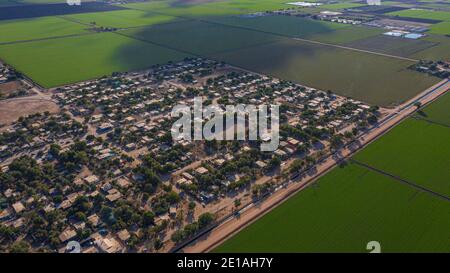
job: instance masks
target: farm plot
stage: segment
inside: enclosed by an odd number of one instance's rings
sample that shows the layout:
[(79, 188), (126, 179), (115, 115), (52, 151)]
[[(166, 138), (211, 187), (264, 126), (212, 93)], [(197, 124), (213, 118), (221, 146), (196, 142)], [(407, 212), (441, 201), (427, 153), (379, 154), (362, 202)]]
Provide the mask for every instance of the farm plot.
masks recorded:
[(195, 21), (186, 21), (188, 22), (160, 25), (156, 26), (120, 31), (124, 34), (135, 38), (140, 39), (186, 52), (206, 56), (216, 53), (236, 50), (241, 48), (245, 48), (257, 45), (270, 43), (280, 39), (280, 37), (248, 30), (225, 26), (218, 24)]
[(314, 34), (306, 38), (312, 40), (326, 43), (337, 44), (344, 44), (363, 39), (379, 35), (385, 31), (381, 29), (377, 28), (361, 26), (348, 26), (350, 27), (341, 28), (328, 32)]
[(409, 10), (405, 10), (388, 13), (388, 15), (389, 15), (414, 18), (425, 19), (437, 20), (444, 21), (450, 21), (450, 12), (442, 11), (435, 11), (416, 9), (407, 9)]
[(12, 42), (47, 38), (60, 36), (80, 34), (89, 32), (88, 31), (85, 26), (71, 22), (55, 17), (43, 17), (39, 18), (5, 21), (0, 21), (0, 43), (5, 43)]
[(431, 42), (436, 43), (436, 45), (427, 49), (423, 50), (412, 55), (412, 57), (420, 59), (433, 60), (450, 60), (450, 37), (443, 36), (439, 35), (428, 35), (428, 36), (422, 39), (422, 40)]
[(363, 39), (359, 40), (346, 44), (347, 46), (355, 48), (378, 52), (400, 56), (408, 57), (416, 53), (431, 47), (438, 45), (430, 41), (423, 40), (419, 40), (407, 39), (395, 37), (391, 37), (384, 35), (378, 35)]
[(350, 97), (376, 105), (389, 106), (400, 103), (424, 90), (439, 81), (435, 78), (406, 68), (414, 63), (409, 61), (333, 47), (292, 40), (284, 40), (279, 42), (220, 54), (214, 54), (214, 58), (251, 70), (275, 76), (287, 80), (291, 80), (324, 90), (332, 90), (338, 94)]
[(449, 126), (450, 128), (450, 93), (448, 92), (440, 98), (437, 101), (421, 110), (417, 115), (416, 113), (416, 117), (421, 118), (422, 118), (438, 123)]
[(442, 22), (431, 26), (431, 27), (429, 32), (431, 33), (443, 35), (450, 35), (450, 21), (445, 21), (447, 22)]
[(216, 248), (213, 252), (367, 252), (366, 248), (367, 242), (375, 240), (380, 242), (382, 252), (450, 252), (450, 232), (447, 228), (450, 224), (450, 203), (425, 192), (419, 192), (413, 188), (361, 167), (350, 164), (342, 168), (338, 168), (321, 178), (317, 182), (291, 198)]
[(125, 7), (142, 10), (152, 11), (166, 14), (176, 16), (191, 17), (218, 16), (238, 14), (245, 14), (255, 12), (270, 10), (274, 10), (282, 8), (292, 7), (291, 5), (287, 5), (285, 0), (241, 0), (219, 1), (202, 1), (202, 3), (193, 4), (187, 3), (184, 1), (175, 0), (171, 1), (158, 1), (142, 3), (128, 4)]
[(328, 33), (343, 28), (349, 27), (347, 25), (329, 22), (308, 19), (292, 16), (283, 16), (278, 16), (243, 17), (236, 16), (228, 17), (222, 17), (212, 18), (215, 22), (219, 22), (223, 24), (252, 29), (257, 31), (273, 33), (293, 37), (300, 37), (305, 38), (318, 33)]
[(156, 64), (161, 64), (171, 61), (178, 61), (189, 55), (165, 48), (132, 39), (112, 33), (99, 34), (41, 41), (0, 46), (0, 57), (37, 82), (45, 87), (52, 87), (103, 76), (118, 71), (126, 71), (144, 69)]
[(120, 28), (125, 28), (158, 24), (176, 21), (180, 20), (172, 16), (163, 15), (150, 13), (148, 12), (133, 10), (121, 10), (119, 11), (105, 12), (91, 13), (87, 13), (72, 15), (65, 16), (65, 18), (77, 21), (84, 24), (89, 24), (98, 26)]
[(409, 119), (356, 155), (354, 159), (369, 165), (380, 170), (384, 171), (443, 195), (450, 197), (450, 162), (450, 128), (445, 126), (438, 125), (427, 122), (423, 120)]
[(29, 18), (49, 16), (69, 14), (91, 12), (102, 12), (107, 11), (120, 10), (124, 8), (122, 7), (110, 5), (104, 3), (96, 2), (86, 2), (81, 5), (76, 5), (72, 6), (65, 3), (39, 4), (40, 5), (32, 4), (3, 7), (0, 10), (0, 20), (7, 20)]

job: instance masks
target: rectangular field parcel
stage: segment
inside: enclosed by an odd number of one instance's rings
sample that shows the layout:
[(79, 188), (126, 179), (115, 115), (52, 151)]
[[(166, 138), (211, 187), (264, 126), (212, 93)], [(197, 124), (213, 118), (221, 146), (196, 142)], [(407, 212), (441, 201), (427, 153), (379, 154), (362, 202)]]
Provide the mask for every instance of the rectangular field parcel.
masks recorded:
[(415, 115), (419, 118), (423, 118), (429, 120), (433, 122), (439, 123), (450, 127), (450, 92), (447, 92), (446, 94), (442, 96), (439, 100), (428, 106), (422, 109), (422, 111)]
[(280, 42), (248, 48), (220, 54), (215, 54), (214, 58), (251, 70), (275, 76), (282, 79), (294, 81), (325, 90), (331, 90), (337, 93), (373, 104), (384, 106), (388, 106), (400, 103), (424, 90), (439, 80), (407, 68), (415, 62), (406, 60), (372, 54), (305, 42), (290, 40), (284, 40)]
[(132, 29), (121, 31), (122, 33), (129, 36), (172, 48), (182, 51), (204, 56), (208, 56), (212, 54), (227, 51), (233, 51), (241, 48), (245, 48), (257, 45), (270, 43), (280, 39), (280, 37), (248, 30), (225, 26), (218, 24), (195, 21), (184, 22)]
[(422, 120), (409, 119), (356, 155), (354, 159), (404, 179), (438, 193), (450, 197), (450, 127), (433, 124)]
[(380, 242), (382, 252), (450, 252), (450, 203), (425, 192), (421, 192), (390, 178), (361, 167), (350, 164), (342, 168), (337, 168), (306, 189), (291, 198), (231, 238), (213, 251), (218, 252), (367, 252), (366, 247), (367, 243), (374, 240)]
[(16, 20), (0, 21), (0, 43), (4, 43), (38, 39), (53, 37), (86, 33), (88, 32), (87, 27), (79, 24), (55, 17), (40, 17), (42, 18), (37, 18)]
[(189, 55), (183, 53), (132, 39), (112, 33), (102, 33), (82, 36), (8, 45), (0, 45), (0, 55), (2, 59), (37, 82), (45, 87), (51, 87), (109, 75), (113, 72), (145, 69), (156, 64), (161, 64), (171, 61), (181, 60)]

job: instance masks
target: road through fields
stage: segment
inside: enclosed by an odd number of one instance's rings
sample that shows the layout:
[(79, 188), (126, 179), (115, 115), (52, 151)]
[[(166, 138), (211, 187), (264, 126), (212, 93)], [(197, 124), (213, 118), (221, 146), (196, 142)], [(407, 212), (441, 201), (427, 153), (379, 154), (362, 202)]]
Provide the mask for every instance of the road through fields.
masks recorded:
[[(277, 206), (301, 190), (332, 169), (344, 160), (383, 135), (417, 110), (415, 103), (419, 102), (423, 105), (430, 103), (450, 89), (450, 80), (446, 79), (424, 91), (413, 100), (407, 102), (401, 106), (391, 114), (381, 121), (379, 125), (369, 130), (358, 139), (357, 148), (353, 145), (347, 146), (333, 155), (331, 155), (316, 166), (317, 172), (310, 176), (306, 176), (299, 181), (294, 183), (290, 183), (287, 187), (280, 189), (272, 194), (266, 199), (257, 205), (251, 204), (246, 207), (240, 212), (239, 217), (235, 217), (231, 216), (224, 220), (216, 227), (210, 231), (194, 239), (179, 251), (190, 253), (209, 252), (229, 238), (270, 211)], [(178, 251), (179, 247), (174, 250)]]

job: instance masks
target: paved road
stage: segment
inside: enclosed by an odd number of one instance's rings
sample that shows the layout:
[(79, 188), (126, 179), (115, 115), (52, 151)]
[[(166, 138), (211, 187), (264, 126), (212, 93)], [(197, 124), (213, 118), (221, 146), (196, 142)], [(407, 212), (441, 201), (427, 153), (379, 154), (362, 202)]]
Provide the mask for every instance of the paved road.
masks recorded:
[(233, 217), (228, 217), (218, 226), (209, 232), (197, 238), (190, 244), (183, 248), (181, 251), (191, 253), (207, 252), (210, 251), (230, 237), (261, 217), (286, 200), (313, 182), (318, 178), (333, 169), (340, 162), (348, 158), (361, 149), (380, 137), (416, 111), (414, 103), (418, 101), (425, 105), (433, 101), (450, 89), (450, 80), (444, 80), (439, 83), (422, 92), (415, 100), (410, 101), (399, 107), (397, 112), (394, 112), (381, 121), (379, 125), (360, 136), (358, 140), (359, 142), (356, 149), (347, 146), (338, 153), (339, 157), (333, 154), (316, 166), (317, 172), (311, 176), (307, 176), (295, 183), (291, 183), (285, 188), (280, 189), (271, 195), (257, 206), (253, 204), (248, 205), (245, 209), (245, 211), (241, 211), (239, 218)]

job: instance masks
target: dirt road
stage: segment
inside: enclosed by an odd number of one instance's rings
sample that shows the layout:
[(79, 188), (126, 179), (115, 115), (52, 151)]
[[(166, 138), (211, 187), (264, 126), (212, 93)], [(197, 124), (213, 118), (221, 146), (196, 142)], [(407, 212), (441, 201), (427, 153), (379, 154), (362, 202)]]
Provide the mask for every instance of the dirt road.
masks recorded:
[(316, 172), (311, 175), (307, 175), (297, 182), (291, 183), (286, 187), (280, 189), (272, 194), (266, 199), (257, 205), (251, 204), (242, 210), (239, 217), (230, 217), (226, 219), (216, 228), (204, 235), (203, 235), (182, 249), (183, 252), (192, 253), (206, 252), (210, 251), (230, 237), (268, 212), (286, 200), (291, 196), (298, 192), (335, 167), (341, 161), (351, 156), (356, 152), (387, 132), (416, 111), (415, 103), (419, 102), (423, 105), (430, 103), (450, 89), (450, 80), (444, 80), (439, 83), (431, 87), (420, 94), (413, 99), (398, 107), (397, 110), (382, 120), (379, 125), (369, 130), (359, 137), (358, 141), (344, 148), (336, 154), (332, 155), (316, 166)]

